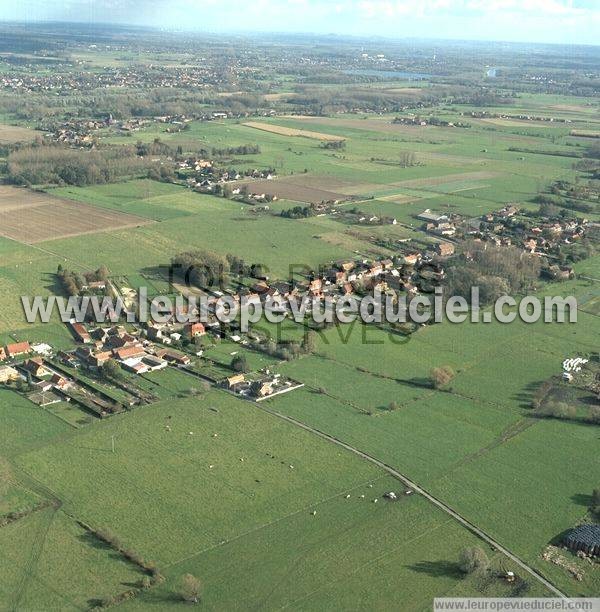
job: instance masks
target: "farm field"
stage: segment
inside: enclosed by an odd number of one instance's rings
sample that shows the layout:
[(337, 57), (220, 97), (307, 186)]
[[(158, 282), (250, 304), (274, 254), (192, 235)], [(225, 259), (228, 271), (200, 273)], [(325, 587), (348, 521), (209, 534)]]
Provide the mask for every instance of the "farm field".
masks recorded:
[[(587, 508), (579, 501), (583, 492), (592, 488), (599, 465), (592, 467), (596, 434), (593, 426), (538, 420), (528, 415), (531, 391), (558, 368), (575, 345), (579, 351), (594, 350), (600, 340), (600, 329), (592, 316), (581, 313), (578, 324), (570, 325), (440, 325), (423, 330), (398, 347), (393, 345), (383, 332), (352, 333), (346, 341), (334, 331), (328, 332), (317, 348), (319, 355), (284, 366), (284, 371), (310, 386), (320, 387), (273, 400), (273, 408), (331, 434), (392, 465), (423, 484), (472, 521), (493, 534), (573, 595), (596, 592), (599, 578), (591, 570), (581, 585), (539, 557), (546, 545), (586, 516)], [(424, 384), (431, 366), (450, 363), (458, 373), (449, 392), (432, 391)], [(544, 499), (544, 506), (534, 505), (528, 518), (515, 500), (515, 495)], [(578, 447), (579, 464), (574, 464), (574, 447)], [(502, 478), (491, 475), (502, 465)], [(573, 467), (566, 472), (558, 467), (567, 463)], [(388, 408), (391, 402), (397, 402), (393, 411)], [(483, 500), (495, 500), (490, 506)], [(537, 520), (547, 511), (546, 519)]]
[(72, 202), (36, 192), (6, 186), (0, 189), (0, 235), (15, 240), (29, 244), (39, 243), (47, 240), (129, 227), (140, 226), (150, 221), (127, 214), (104, 211), (98, 208)]
[(30, 142), (41, 136), (41, 133), (27, 128), (0, 123), (0, 144), (10, 144), (22, 142)]
[(266, 131), (285, 136), (297, 137), (301, 137), (325, 141), (330, 141), (338, 140), (340, 139), (336, 136), (319, 132), (315, 132), (308, 130), (301, 130), (288, 128), (272, 124), (265, 124), (258, 122), (247, 122), (242, 125), (249, 127)]

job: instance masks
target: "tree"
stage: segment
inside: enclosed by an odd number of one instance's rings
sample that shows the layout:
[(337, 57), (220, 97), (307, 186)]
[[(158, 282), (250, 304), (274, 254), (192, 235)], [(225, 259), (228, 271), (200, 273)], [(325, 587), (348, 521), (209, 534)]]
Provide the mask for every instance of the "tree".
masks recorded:
[(110, 379), (119, 380), (123, 378), (122, 370), (119, 364), (116, 360), (112, 359), (108, 359), (102, 366), (102, 374), (105, 378)]
[(438, 389), (444, 386), (450, 382), (454, 377), (455, 373), (451, 366), (444, 366), (440, 367), (434, 368), (430, 371), (430, 377), (432, 384), (434, 388)]
[(474, 547), (463, 550), (459, 559), (459, 568), (466, 574), (472, 574), (478, 572), (485, 572), (489, 566), (489, 560), (484, 550), (480, 547)]
[(182, 577), (181, 586), (181, 596), (184, 601), (191, 603), (197, 603), (199, 602), (201, 587), (201, 580), (191, 574), (186, 574)]
[(317, 343), (317, 335), (314, 331), (310, 330), (305, 334), (302, 344), (302, 347), (305, 353), (314, 353), (316, 349)]
[(399, 405), (396, 401), (392, 401), (388, 406), (388, 410), (391, 411), (395, 411), (399, 409)]
[(234, 371), (242, 373), (246, 373), (250, 370), (249, 365), (245, 356), (243, 355), (237, 355), (232, 359), (231, 363), (231, 367)]
[(109, 276), (109, 272), (108, 268), (104, 265), (101, 265), (98, 269), (95, 274), (97, 280), (100, 281), (107, 281)]

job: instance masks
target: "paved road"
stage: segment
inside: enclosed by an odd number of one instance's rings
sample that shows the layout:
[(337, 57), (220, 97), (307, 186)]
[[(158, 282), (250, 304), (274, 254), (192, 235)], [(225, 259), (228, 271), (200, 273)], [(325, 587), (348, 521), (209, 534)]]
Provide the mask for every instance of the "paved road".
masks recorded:
[(257, 404), (260, 409), (331, 442), (378, 466), (410, 488), (424, 497), (433, 504), (449, 515), (477, 536), (499, 551), (551, 591), (556, 597), (567, 598), (567, 595), (562, 592), (535, 570), (529, 566), (517, 556), (459, 514), (451, 508), (405, 476), (390, 466), (360, 450), (329, 435), (286, 415), (282, 414), (263, 405)]

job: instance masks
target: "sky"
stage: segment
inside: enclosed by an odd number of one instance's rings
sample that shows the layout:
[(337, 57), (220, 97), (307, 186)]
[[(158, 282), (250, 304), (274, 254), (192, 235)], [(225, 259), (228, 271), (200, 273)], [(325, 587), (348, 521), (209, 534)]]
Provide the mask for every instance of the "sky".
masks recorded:
[(0, 0), (0, 20), (37, 21), (59, 21), (117, 23), (211, 32), (292, 32), (365, 36), (488, 40), (600, 45), (600, 0)]

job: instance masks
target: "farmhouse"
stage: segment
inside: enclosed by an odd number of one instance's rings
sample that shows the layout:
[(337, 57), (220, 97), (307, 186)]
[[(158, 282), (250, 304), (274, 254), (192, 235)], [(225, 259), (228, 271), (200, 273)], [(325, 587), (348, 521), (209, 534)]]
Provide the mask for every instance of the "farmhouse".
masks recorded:
[(140, 358), (132, 358), (122, 361), (122, 364), (125, 369), (137, 374), (143, 374), (148, 372), (162, 370), (168, 366), (168, 362), (152, 355), (146, 354)]
[(31, 353), (31, 348), (29, 342), (22, 342), (20, 343), (15, 343), (7, 345), (5, 348), (6, 353), (8, 357), (12, 358)]
[(76, 340), (84, 344), (88, 344), (92, 342), (91, 337), (84, 325), (80, 323), (74, 322), (69, 323), (71, 330)]
[(121, 361), (138, 358), (142, 358), (146, 353), (144, 349), (141, 345), (127, 347), (114, 349), (113, 354)]
[(18, 371), (10, 366), (0, 366), (0, 383), (4, 384), (5, 383), (18, 379), (19, 375)]

